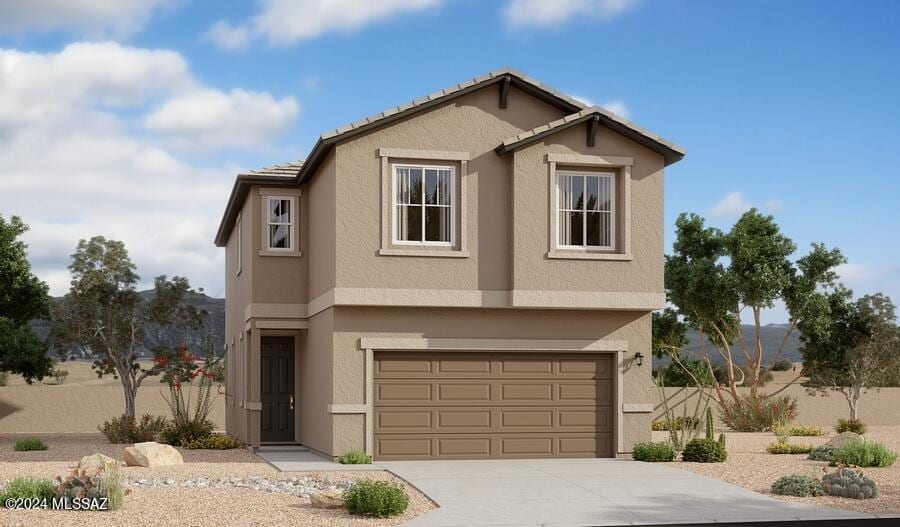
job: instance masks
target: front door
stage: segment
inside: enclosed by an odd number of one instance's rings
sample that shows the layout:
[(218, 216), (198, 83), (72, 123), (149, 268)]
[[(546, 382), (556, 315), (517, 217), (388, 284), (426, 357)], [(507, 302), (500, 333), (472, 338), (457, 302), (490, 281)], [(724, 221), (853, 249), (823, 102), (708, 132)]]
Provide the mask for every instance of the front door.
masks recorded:
[(261, 382), (261, 415), (260, 419), (261, 435), (261, 442), (294, 442), (294, 337), (263, 337), (261, 339), (261, 362), (260, 366)]

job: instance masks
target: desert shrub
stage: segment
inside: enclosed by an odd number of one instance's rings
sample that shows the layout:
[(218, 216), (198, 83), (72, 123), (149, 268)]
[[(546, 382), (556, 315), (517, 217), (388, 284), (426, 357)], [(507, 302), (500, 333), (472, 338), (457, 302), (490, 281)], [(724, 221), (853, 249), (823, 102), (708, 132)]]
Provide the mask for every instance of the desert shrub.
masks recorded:
[(70, 475), (64, 478), (58, 476), (55, 480), (54, 493), (56, 498), (61, 498), (67, 502), (72, 499), (77, 498), (85, 498), (92, 499), (109, 498), (106, 492), (104, 485), (102, 476), (78, 475), (74, 470)]
[(837, 448), (831, 445), (825, 444), (812, 448), (808, 455), (807, 459), (817, 461), (825, 461), (832, 462), (833, 455)]
[(824, 434), (821, 426), (815, 425), (793, 425), (789, 427), (789, 435), (792, 436), (806, 436), (804, 437), (820, 436)]
[(43, 451), (48, 449), (47, 444), (38, 438), (34, 437), (28, 437), (16, 441), (14, 448), (15, 451)]
[(641, 442), (634, 445), (633, 452), (633, 458), (638, 461), (651, 462), (669, 462), (675, 459), (676, 453), (672, 445), (667, 442)]
[(839, 419), (837, 425), (835, 425), (834, 430), (838, 433), (851, 432), (862, 435), (866, 433), (867, 429), (867, 425), (859, 419)]
[(797, 474), (791, 474), (780, 478), (774, 482), (771, 488), (773, 494), (780, 495), (804, 497), (815, 496), (822, 496), (824, 492), (822, 484), (818, 479), (809, 476)]
[(56, 379), (56, 384), (60, 385), (63, 384), (66, 378), (70, 373), (66, 370), (58, 369), (54, 369), (50, 374)]
[(53, 484), (50, 480), (28, 477), (17, 477), (8, 483), (6, 487), (0, 492), (0, 507), (7, 499), (44, 499), (51, 500), (54, 496)]
[(767, 447), (767, 451), (771, 454), (807, 454), (812, 450), (812, 446), (808, 444), (790, 444), (785, 441), (777, 441), (769, 444)]
[(243, 441), (234, 436), (226, 434), (212, 434), (208, 436), (187, 441), (181, 444), (182, 448), (189, 449), (224, 450), (242, 448), (244, 445)]
[(797, 409), (797, 402), (795, 398), (787, 395), (776, 397), (770, 397), (746, 395), (734, 400), (726, 400), (720, 413), (720, 418), (731, 430), (742, 432), (750, 432), (771, 431), (776, 424), (791, 422), (796, 417)]
[(168, 420), (162, 417), (145, 414), (138, 421), (136, 418), (123, 415), (104, 422), (98, 428), (106, 437), (109, 442), (117, 444), (156, 441), (168, 425)]
[[(747, 366), (741, 366), (739, 368), (743, 374), (744, 382), (738, 386), (750, 387), (752, 383), (753, 368)], [(775, 378), (769, 369), (761, 368), (759, 372), (759, 381), (758, 386), (765, 386)], [(736, 379), (740, 379), (737, 373), (735, 375)]]
[(0, 372), (0, 386), (7, 386), (8, 382), (9, 374), (6, 372)]
[(351, 450), (338, 458), (341, 464), (370, 464), (372, 461), (372, 457), (362, 451), (358, 450)]
[(776, 361), (771, 367), (770, 371), (790, 371), (793, 367), (793, 362), (785, 358), (783, 358)]
[(363, 480), (358, 482), (344, 493), (345, 506), (350, 513), (356, 515), (379, 517), (388, 517), (402, 514), (407, 508), (409, 504), (409, 498), (404, 489), (401, 485), (382, 481)]
[(178, 423), (174, 422), (170, 423), (161, 433), (161, 441), (173, 446), (182, 446), (193, 443), (198, 441), (202, 441), (211, 436), (215, 427), (211, 421), (205, 419), (203, 420), (189, 420)]
[(125, 492), (118, 463), (112, 464), (106, 466), (105, 470), (100, 477), (100, 481), (99, 485), (101, 494), (107, 497), (107, 505), (109, 510), (119, 510), (123, 504)]
[(876, 483), (872, 480), (866, 477), (859, 471), (843, 467), (839, 467), (835, 472), (826, 474), (822, 479), (822, 487), (826, 495), (857, 499), (871, 499), (878, 496), (878, 489)]
[(832, 462), (837, 464), (848, 465), (852, 465), (862, 467), (887, 467), (892, 465), (897, 457), (897, 453), (886, 448), (882, 443), (859, 440), (853, 441), (834, 451), (832, 455)]
[[(699, 427), (700, 419), (692, 416), (679, 416), (674, 418), (673, 423), (675, 430), (683, 430), (686, 424), (694, 428)], [(669, 427), (667, 421), (663, 419), (659, 420), (653, 421), (652, 426), (652, 430), (657, 431), (668, 431)]]
[(711, 463), (724, 462), (727, 458), (727, 451), (723, 442), (712, 440), (705, 438), (697, 438), (688, 442), (682, 454), (682, 459), (687, 462)]
[(680, 359), (683, 366), (673, 362), (659, 369), (657, 373), (658, 382), (667, 387), (693, 387), (697, 385), (697, 381), (703, 386), (712, 386), (715, 379), (706, 362), (702, 360), (689, 358)]

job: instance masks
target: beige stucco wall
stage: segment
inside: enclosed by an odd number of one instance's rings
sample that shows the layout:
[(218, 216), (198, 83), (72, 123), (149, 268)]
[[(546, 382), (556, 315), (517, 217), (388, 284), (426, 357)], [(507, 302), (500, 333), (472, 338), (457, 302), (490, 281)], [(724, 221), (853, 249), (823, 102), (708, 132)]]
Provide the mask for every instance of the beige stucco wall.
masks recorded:
[(333, 402), (332, 392), (334, 363), (333, 348), (334, 309), (327, 309), (318, 313), (309, 319), (309, 328), (304, 332), (306, 340), (299, 358), (299, 374), (296, 378), (297, 386), (297, 424), (296, 431), (299, 442), (308, 447), (326, 454), (332, 454), (333, 442), (332, 416), (327, 411), (328, 405)]
[[(635, 352), (650, 353), (650, 314), (621, 311), (573, 311), (569, 312), (536, 310), (486, 309), (433, 309), (336, 307), (334, 319), (334, 404), (361, 404), (365, 403), (365, 354), (359, 347), (359, 338), (378, 337), (523, 339), (559, 339), (624, 340), (628, 342), (628, 351), (624, 354), (623, 387), (623, 403), (645, 404), (654, 402), (654, 387), (651, 383), (649, 361), (639, 368), (630, 360)], [(336, 456), (352, 448), (363, 448), (365, 433), (363, 415), (341, 415), (335, 416), (333, 432)], [(630, 452), (633, 443), (650, 439), (650, 413), (626, 413), (623, 418), (621, 451)]]
[[(464, 96), (438, 108), (338, 145), (336, 151), (337, 245), (335, 284), (339, 287), (508, 290), (510, 273), (510, 226), (509, 203), (510, 176), (507, 159), (496, 154), (493, 149), (504, 139), (563, 116), (562, 112), (516, 89), (511, 89), (507, 109), (498, 108), (498, 87), (492, 86)], [(381, 241), (381, 209), (382, 205), (379, 148), (397, 148), (469, 152), (467, 180), (469, 258), (425, 258), (377, 255)], [(386, 196), (387, 206), (391, 196)]]
[[(597, 127), (595, 147), (586, 147), (586, 123), (554, 134), (543, 140), (513, 153), (513, 221), (514, 229), (513, 288), (517, 290), (548, 290), (658, 293), (663, 291), (663, 190), (663, 157), (603, 127)], [(565, 259), (550, 259), (546, 257), (550, 246), (550, 184), (548, 153), (632, 157), (635, 163), (631, 169), (630, 229), (632, 261), (616, 261)], [(614, 170), (606, 168), (578, 167), (582, 171), (599, 170), (608, 172)], [(616, 189), (622, 191), (621, 168)], [(572, 168), (558, 163), (557, 170)], [(623, 203), (618, 201), (618, 213), (623, 211)], [(624, 227), (621, 216), (616, 226)], [(620, 231), (619, 244), (623, 242)]]
[[(335, 287), (336, 244), (336, 193), (335, 153), (331, 153), (324, 162), (316, 175), (306, 186), (306, 200), (309, 222), (302, 230), (307, 233), (309, 254), (303, 257), (308, 260), (309, 284), (309, 299), (312, 300)], [(377, 215), (369, 219), (370, 223), (377, 220)]]

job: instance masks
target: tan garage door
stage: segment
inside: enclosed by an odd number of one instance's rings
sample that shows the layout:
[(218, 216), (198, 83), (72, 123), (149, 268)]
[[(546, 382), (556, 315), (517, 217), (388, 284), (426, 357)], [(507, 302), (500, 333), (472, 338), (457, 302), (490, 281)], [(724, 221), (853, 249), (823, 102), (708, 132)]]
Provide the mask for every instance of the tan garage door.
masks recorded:
[(613, 455), (614, 388), (612, 355), (479, 353), (380, 352), (375, 355), (374, 388), (375, 458), (380, 460), (403, 459), (450, 459), (560, 457), (609, 457)]

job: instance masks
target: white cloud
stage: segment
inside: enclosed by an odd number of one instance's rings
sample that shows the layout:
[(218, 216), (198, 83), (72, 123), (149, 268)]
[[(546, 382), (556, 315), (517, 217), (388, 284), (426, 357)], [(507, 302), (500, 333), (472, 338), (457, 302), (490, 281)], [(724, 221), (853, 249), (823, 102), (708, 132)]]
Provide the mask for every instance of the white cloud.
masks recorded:
[(204, 33), (203, 38), (212, 42), (221, 48), (232, 51), (245, 49), (248, 44), (251, 36), (249, 31), (246, 27), (240, 26), (234, 26), (226, 21), (219, 21), (214, 24)]
[(0, 1), (0, 33), (21, 34), (33, 31), (72, 30), (93, 36), (106, 35), (124, 36), (140, 31), (153, 12), (161, 7), (172, 4), (173, 0), (29, 0), (25, 1)]
[(623, 118), (628, 119), (630, 115), (630, 111), (624, 102), (619, 100), (614, 100), (603, 104), (602, 107), (607, 110)]
[(750, 203), (746, 201), (743, 195), (739, 192), (732, 192), (717, 203), (710, 209), (710, 215), (717, 218), (731, 217), (739, 215), (752, 207)]
[[(13, 49), (0, 51), (0, 212), (20, 216), (32, 227), (25, 237), (36, 273), (51, 285), (53, 295), (65, 293), (69, 283), (66, 267), (79, 239), (99, 234), (124, 241), (147, 287), (155, 274), (182, 274), (214, 294), (222, 294), (222, 253), (211, 241), (238, 167), (224, 160), (207, 167), (183, 157), (143, 129), (142, 115), (194, 97), (225, 102), (224, 109), (212, 104), (202, 104), (181, 122), (161, 120), (170, 126), (160, 130), (160, 137), (196, 141), (198, 145), (218, 141), (231, 144), (248, 140), (234, 135), (233, 121), (254, 112), (278, 120), (277, 127), (262, 131), (255, 120), (250, 127), (270, 139), (286, 122), (271, 112), (297, 104), (289, 98), (279, 100), (268, 94), (234, 90), (225, 93), (202, 85), (193, 75), (181, 55), (169, 51), (138, 49), (110, 43), (73, 44), (55, 53), (24, 53)], [(211, 122), (225, 125), (224, 137), (207, 134)]]
[(890, 297), (896, 304), (900, 299), (900, 266), (875, 266), (853, 263), (847, 263), (839, 266), (836, 270), (842, 282), (853, 290), (854, 297), (858, 298), (866, 294), (881, 292)]
[(287, 129), (294, 121), (299, 111), (299, 105), (294, 97), (287, 97), (277, 100), (267, 93), (252, 92), (236, 89), (226, 93), (212, 89), (194, 91), (170, 100), (147, 116), (144, 123), (148, 129), (166, 133), (180, 141), (184, 141), (190, 146), (200, 146), (206, 148), (226, 147), (230, 146), (249, 147), (269, 142)]
[(542, 0), (511, 0), (506, 5), (503, 11), (503, 16), (506, 22), (510, 27), (519, 28), (531, 27), (544, 29), (557, 27), (576, 17), (585, 17), (601, 19), (610, 19), (631, 9), (638, 4), (638, 0), (556, 0), (552, 1)]

